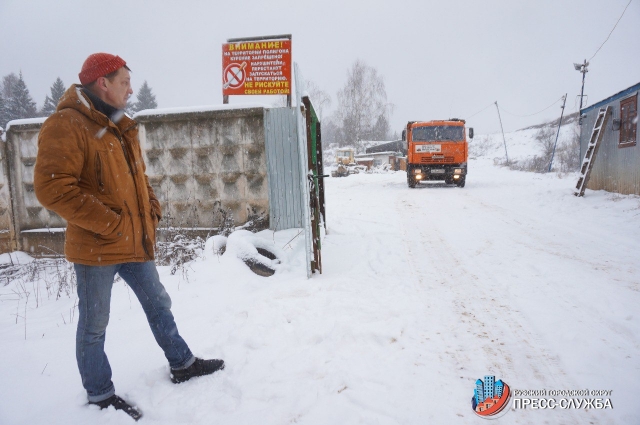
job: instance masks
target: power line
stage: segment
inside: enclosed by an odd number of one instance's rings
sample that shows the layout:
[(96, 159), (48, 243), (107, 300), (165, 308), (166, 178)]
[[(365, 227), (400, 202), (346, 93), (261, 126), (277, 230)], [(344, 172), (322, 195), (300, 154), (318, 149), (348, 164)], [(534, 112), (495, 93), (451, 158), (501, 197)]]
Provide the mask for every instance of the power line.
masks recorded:
[(634, 0), (629, 0), (629, 2), (623, 11), (622, 14), (607, 37), (601, 45), (596, 51), (594, 54), (587, 62), (590, 62), (596, 55), (608, 40), (611, 35), (624, 15), (628, 7), (631, 3)]
[(465, 118), (465, 120), (468, 120), (478, 114), (489, 108), (495, 104), (493, 103), (490, 104), (479, 111), (470, 116)]
[(528, 117), (536, 115), (541, 113), (547, 110), (552, 107), (563, 99), (563, 97), (560, 97), (560, 98), (547, 107), (535, 113), (527, 115), (520, 115), (512, 113), (506, 110), (502, 107), (500, 109), (510, 115), (523, 118), (524, 117)]

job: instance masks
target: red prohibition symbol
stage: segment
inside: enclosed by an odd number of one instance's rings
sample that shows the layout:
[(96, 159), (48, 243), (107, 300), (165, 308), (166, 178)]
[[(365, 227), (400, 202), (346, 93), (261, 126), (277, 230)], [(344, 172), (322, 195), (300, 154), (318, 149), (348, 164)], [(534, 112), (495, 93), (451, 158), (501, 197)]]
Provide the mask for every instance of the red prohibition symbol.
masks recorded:
[(246, 69), (247, 63), (242, 61), (242, 64), (234, 63), (229, 64), (225, 69), (223, 74), (224, 82), (223, 88), (226, 89), (228, 88), (235, 89), (240, 87), (244, 84), (246, 76), (245, 67)]

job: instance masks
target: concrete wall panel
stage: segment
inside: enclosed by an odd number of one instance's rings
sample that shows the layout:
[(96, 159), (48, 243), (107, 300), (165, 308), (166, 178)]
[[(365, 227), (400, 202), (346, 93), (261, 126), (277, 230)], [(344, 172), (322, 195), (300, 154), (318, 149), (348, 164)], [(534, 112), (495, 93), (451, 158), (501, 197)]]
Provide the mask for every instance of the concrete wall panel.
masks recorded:
[[(244, 224), (252, 215), (263, 216), (267, 226), (269, 222), (269, 190), (265, 144), (264, 107), (236, 108), (206, 111), (178, 112), (148, 111), (135, 117), (139, 124), (140, 141), (145, 159), (149, 181), (161, 203), (166, 220), (161, 224), (196, 228), (206, 230), (220, 226), (223, 215), (221, 209), (230, 211), (236, 225)], [(0, 249), (5, 252), (16, 248), (27, 251), (61, 251), (64, 232), (48, 230), (52, 228), (66, 228), (66, 223), (59, 216), (46, 210), (38, 203), (33, 190), (33, 168), (37, 154), (37, 138), (42, 121), (25, 120), (13, 122), (7, 134), (6, 155), (2, 156), (0, 179)], [(11, 237), (13, 230), (14, 222), (17, 237)]]

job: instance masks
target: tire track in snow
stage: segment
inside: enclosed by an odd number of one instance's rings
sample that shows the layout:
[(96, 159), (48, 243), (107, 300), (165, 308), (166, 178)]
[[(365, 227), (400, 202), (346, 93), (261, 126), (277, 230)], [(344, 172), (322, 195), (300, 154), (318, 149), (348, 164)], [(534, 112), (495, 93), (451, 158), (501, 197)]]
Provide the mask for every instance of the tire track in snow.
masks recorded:
[[(578, 271), (587, 270), (601, 274), (603, 283), (612, 281), (623, 284), (632, 291), (639, 291), (640, 283), (632, 278), (626, 279), (616, 277), (628, 275), (634, 276), (635, 272), (626, 260), (608, 255), (609, 249), (603, 248), (596, 250), (603, 255), (593, 256), (578, 248), (582, 246), (590, 246), (595, 244), (594, 240), (599, 238), (590, 233), (595, 230), (581, 227), (574, 217), (568, 221), (564, 216), (551, 223), (546, 222), (538, 215), (539, 211), (535, 209), (524, 211), (510, 209), (503, 206), (488, 203), (486, 199), (472, 194), (469, 199), (474, 205), (492, 213), (492, 217), (510, 226), (516, 233), (527, 237), (516, 237), (513, 242), (538, 256), (542, 254), (551, 259), (562, 258), (562, 266)], [(593, 333), (615, 335), (617, 340), (632, 344), (635, 351), (640, 350), (640, 344), (632, 342), (635, 338), (633, 332), (612, 319), (606, 310), (602, 311), (594, 308), (580, 309), (575, 306), (582, 302), (573, 298), (582, 289), (574, 285), (561, 288), (547, 284), (544, 289), (556, 294), (556, 298), (563, 299), (566, 308), (573, 321), (580, 323), (589, 323), (583, 327), (592, 331), (598, 328), (605, 328)], [(602, 229), (598, 229), (598, 233), (607, 233)], [(574, 198), (570, 196), (570, 202), (575, 202)], [(557, 356), (552, 358), (559, 363)], [(557, 292), (563, 290), (562, 296)], [(519, 219), (514, 218), (520, 213)], [(539, 336), (537, 341), (541, 342)]]
[[(416, 226), (429, 208), (425, 205), (417, 206), (424, 197), (407, 201), (405, 193), (397, 195), (397, 216), (403, 220), (403, 238), (413, 276), (428, 303), (433, 304), (434, 294), (441, 305), (439, 312), (450, 308), (450, 314), (433, 318), (447, 324), (447, 333), (441, 336), (441, 343), (446, 349), (439, 357), (442, 365), (448, 364), (452, 376), (457, 372), (469, 374), (477, 371), (462, 372), (473, 364), (479, 367), (477, 355), (480, 351), (484, 353), (482, 361), (485, 373), (492, 372), (507, 379), (515, 379), (522, 369), (532, 371), (539, 388), (564, 388), (569, 384), (567, 374), (562, 368), (557, 356), (551, 354), (545, 347), (542, 338), (523, 322), (524, 317), (514, 310), (497, 294), (492, 294), (484, 283), (492, 274), (492, 270), (468, 270), (467, 263), (451, 245), (436, 226), (430, 226), (426, 229)], [(585, 417), (577, 418), (586, 412), (560, 412), (563, 419), (571, 416), (574, 420), (585, 421)], [(513, 220), (506, 219), (497, 214), (492, 225), (498, 226), (512, 224)], [(506, 346), (516, 336), (518, 344), (512, 347)], [(599, 423), (592, 414), (588, 413), (590, 423)], [(492, 246), (491, 240), (484, 240), (483, 246)], [(421, 256), (415, 253), (417, 245), (421, 247)], [(464, 202), (472, 201), (466, 193)], [(431, 282), (426, 282), (426, 276), (430, 276)], [(432, 281), (438, 281), (440, 285), (434, 285)], [(457, 195), (459, 191), (446, 194)], [(528, 420), (523, 416), (517, 419)], [(465, 337), (472, 334), (471, 339)]]

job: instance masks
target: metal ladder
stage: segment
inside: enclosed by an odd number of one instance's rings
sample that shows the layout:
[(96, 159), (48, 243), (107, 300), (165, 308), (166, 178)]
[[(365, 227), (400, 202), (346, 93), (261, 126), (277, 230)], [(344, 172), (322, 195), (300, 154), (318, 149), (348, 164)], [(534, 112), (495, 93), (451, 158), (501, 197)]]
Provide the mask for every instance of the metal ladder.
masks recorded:
[(607, 106), (606, 108), (600, 108), (596, 119), (594, 125), (590, 139), (581, 168), (579, 177), (574, 195), (579, 197), (583, 196), (593, 167), (594, 161), (605, 132), (607, 122), (612, 112), (611, 106)]

